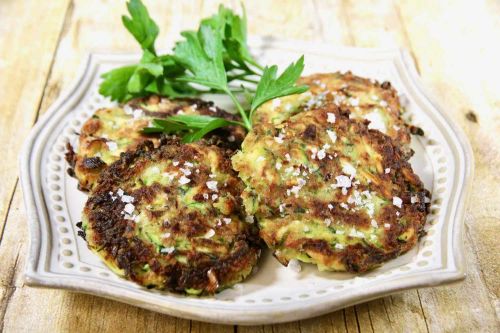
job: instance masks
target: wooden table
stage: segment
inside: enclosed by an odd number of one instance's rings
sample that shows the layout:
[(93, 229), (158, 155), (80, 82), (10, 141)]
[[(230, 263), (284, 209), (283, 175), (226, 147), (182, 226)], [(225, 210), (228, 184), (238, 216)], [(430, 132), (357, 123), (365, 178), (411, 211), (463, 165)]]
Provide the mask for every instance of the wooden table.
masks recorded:
[[(499, 240), (500, 234), (500, 7), (499, 1), (439, 0), (393, 1), (343, 0), (246, 1), (250, 33), (365, 47), (399, 45), (410, 50), (415, 58), (423, 81), (431, 89), (469, 138), (473, 147), (476, 163), (475, 177), (466, 218), (465, 248), (468, 265), (468, 278), (463, 282), (452, 286), (414, 290), (345, 309), (322, 317), (280, 325), (257, 327), (238, 327), (214, 325), (174, 318), (101, 298), (63, 291), (33, 288), (24, 285), (23, 276), (28, 239), (26, 217), (18, 181), (17, 158), (22, 142), (37, 119), (73, 80), (87, 51), (137, 51), (137, 45), (121, 26), (120, 15), (126, 10), (122, 1), (76, 0), (39, 1), (35, 0), (0, 0), (0, 148), (2, 162), (0, 168), (0, 330), (50, 332), (61, 331), (136, 332), (140, 331), (197, 332), (368, 332), (374, 331), (431, 332), (498, 332), (500, 308)], [(215, 12), (218, 1), (158, 1), (148, 0), (147, 4), (160, 26), (161, 38), (196, 26), (200, 18)], [(238, 1), (231, 1), (234, 7), (238, 7)]]

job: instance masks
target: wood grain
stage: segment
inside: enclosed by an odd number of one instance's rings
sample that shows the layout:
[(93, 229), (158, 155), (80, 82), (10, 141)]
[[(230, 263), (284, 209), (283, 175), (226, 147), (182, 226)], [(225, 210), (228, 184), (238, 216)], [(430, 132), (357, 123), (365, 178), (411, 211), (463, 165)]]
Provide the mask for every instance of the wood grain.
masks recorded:
[[(470, 332), (496, 332), (500, 329), (499, 318), (500, 268), (498, 235), (500, 231), (500, 142), (497, 138), (500, 131), (500, 96), (498, 92), (500, 72), (500, 3), (491, 0), (482, 2), (433, 0), (411, 1), (379, 0), (245, 1), (249, 22), (249, 33), (365, 47), (398, 45), (409, 49), (415, 57), (422, 79), (470, 138), (476, 161), (476, 171), (470, 207), (467, 212), (465, 245), (468, 265), (468, 276), (465, 282), (451, 286), (408, 291), (315, 318), (286, 324), (251, 327), (237, 327), (209, 324), (174, 318), (101, 298), (58, 290), (40, 289), (24, 286), (22, 277), (28, 238), (22, 198), (16, 179), (15, 161), (21, 142), (34, 122), (72, 81), (85, 54), (90, 51), (135, 51), (135, 43), (120, 25), (119, 17), (124, 11), (124, 2), (91, 0), (38, 2), (7, 0), (0, 2), (0, 86), (1, 147), (4, 163), (0, 165), (0, 231), (0, 331), (61, 332), (71, 331), (128, 332), (146, 331), (159, 332)], [(176, 1), (145, 1), (162, 30), (157, 48), (167, 48), (169, 36), (176, 35), (182, 30), (195, 27), (200, 18), (215, 12), (219, 2), (210, 0)], [(239, 9), (239, 0), (224, 2), (235, 9)], [(470, 111), (476, 115), (477, 123), (466, 119)]]
[[(45, 3), (34, 0), (20, 1), (10, 1), (0, 1), (0, 89), (2, 97), (0, 101), (1, 119), (0, 144), (2, 148), (2, 163), (0, 163), (0, 173), (2, 181), (0, 188), (0, 240), (3, 234), (4, 223), (14, 190), (17, 174), (17, 159), (22, 142), (32, 126), (37, 115), (37, 111), (52, 62), (54, 50), (57, 45), (65, 13), (68, 5), (68, 1), (53, 1)], [(46, 16), (46, 11), (51, 12), (50, 16)]]

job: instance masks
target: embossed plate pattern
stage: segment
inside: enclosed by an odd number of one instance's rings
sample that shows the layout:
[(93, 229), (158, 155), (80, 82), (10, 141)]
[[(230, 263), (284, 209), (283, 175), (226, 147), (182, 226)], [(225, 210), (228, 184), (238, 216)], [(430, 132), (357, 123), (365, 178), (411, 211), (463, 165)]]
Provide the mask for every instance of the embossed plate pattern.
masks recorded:
[[(48, 111), (37, 123), (26, 142), (20, 158), (21, 181), (28, 218), (30, 234), (30, 246), (25, 276), (28, 284), (67, 289), (101, 296), (179, 317), (219, 323), (238, 324), (256, 324), (275, 323), (301, 319), (319, 315), (406, 289), (438, 285), (459, 280), (465, 277), (462, 237), (464, 211), (473, 165), (471, 149), (464, 136), (421, 87), (413, 62), (406, 52), (396, 49), (375, 49), (341, 48), (303, 42), (256, 39), (251, 43), (262, 63), (277, 63), (281, 68), (302, 54), (306, 57), (306, 73), (352, 70), (355, 74), (391, 82), (405, 100), (412, 123), (424, 129), (425, 137), (413, 137), (412, 147), (417, 152), (410, 162), (433, 195), (431, 210), (426, 228), (427, 234), (414, 250), (369, 273), (357, 276), (345, 273), (320, 273), (315, 267), (303, 264), (302, 272), (297, 273), (281, 266), (268, 253), (264, 253), (257, 272), (246, 281), (211, 298), (186, 297), (164, 292), (148, 290), (118, 277), (110, 271), (88, 250), (84, 241), (77, 236), (76, 224), (79, 220), (86, 196), (76, 189), (76, 181), (67, 175), (64, 155), (66, 142), (75, 143), (80, 126), (98, 107), (111, 104), (97, 93), (100, 74), (111, 68), (138, 60), (138, 55), (90, 54), (75, 85), (55, 102)], [(231, 105), (223, 98), (210, 96), (220, 105)]]

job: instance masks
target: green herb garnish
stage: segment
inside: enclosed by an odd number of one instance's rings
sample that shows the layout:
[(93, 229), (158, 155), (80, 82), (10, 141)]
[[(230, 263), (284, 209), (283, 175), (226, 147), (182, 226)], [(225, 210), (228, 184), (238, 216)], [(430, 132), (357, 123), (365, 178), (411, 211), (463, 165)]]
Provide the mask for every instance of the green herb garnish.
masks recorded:
[[(217, 14), (202, 20), (197, 31), (185, 31), (180, 34), (184, 39), (176, 43), (172, 54), (156, 55), (155, 42), (160, 30), (140, 0), (131, 0), (127, 5), (130, 17), (122, 16), (123, 24), (139, 43), (144, 53), (139, 64), (118, 68), (104, 74), (99, 90), (101, 94), (119, 102), (125, 102), (136, 97), (146, 96), (152, 93), (173, 98), (180, 97), (194, 96), (204, 93), (219, 93), (229, 95), (241, 117), (242, 122), (229, 121), (222, 118), (206, 116), (186, 116), (182, 115), (153, 120), (152, 126), (142, 129), (146, 133), (155, 133), (180, 134), (185, 142), (197, 141), (210, 132), (218, 128), (233, 125), (241, 125), (249, 131), (252, 127), (252, 114), (262, 104), (274, 98), (301, 93), (307, 90), (308, 86), (295, 86), (304, 68), (303, 56), (296, 62), (291, 64), (282, 74), (277, 77), (278, 67), (274, 65), (264, 68), (252, 57), (247, 44), (247, 20), (244, 8), (242, 18), (231, 10), (221, 5)], [(244, 109), (236, 95), (242, 91), (250, 105), (249, 109)], [(231, 82), (239, 82), (240, 86), (231, 86)]]

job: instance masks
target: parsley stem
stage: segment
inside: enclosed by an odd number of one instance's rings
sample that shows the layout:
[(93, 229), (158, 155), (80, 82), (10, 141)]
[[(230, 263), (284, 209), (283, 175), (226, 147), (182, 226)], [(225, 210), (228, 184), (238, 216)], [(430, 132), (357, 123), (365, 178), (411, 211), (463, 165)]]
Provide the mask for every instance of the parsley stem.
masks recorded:
[(249, 119), (247, 114), (233, 93), (228, 89), (225, 92), (231, 99), (235, 105), (238, 110), (238, 111), (242, 118), (244, 126), (248, 131), (250, 131), (252, 127), (252, 125)]

